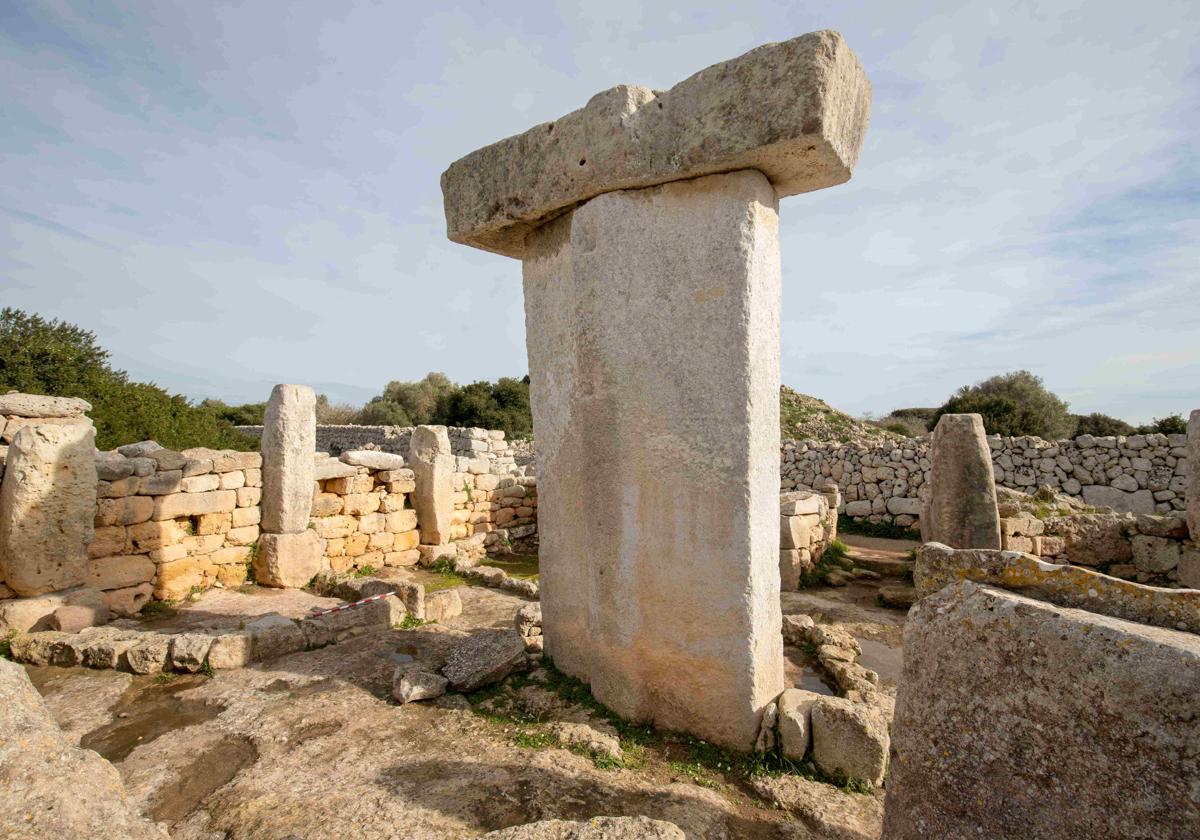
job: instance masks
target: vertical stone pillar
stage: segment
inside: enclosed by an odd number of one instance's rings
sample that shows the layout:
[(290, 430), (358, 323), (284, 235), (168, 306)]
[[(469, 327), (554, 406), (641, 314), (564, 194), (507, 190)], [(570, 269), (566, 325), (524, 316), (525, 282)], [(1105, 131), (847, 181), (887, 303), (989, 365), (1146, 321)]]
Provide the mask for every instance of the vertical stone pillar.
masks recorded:
[(981, 416), (977, 414), (946, 414), (941, 417), (933, 433), (931, 445), (931, 476), (921, 516), (921, 532), (923, 542), (937, 542), (959, 549), (1001, 549), (1000, 528), (992, 461)]
[(294, 588), (302, 587), (327, 564), (324, 557), (324, 541), (308, 526), (314, 490), (316, 437), (315, 394), (308, 385), (280, 384), (273, 388), (266, 410), (261, 445), (263, 478), (261, 533), (254, 561), (255, 578), (258, 583), (270, 586)]
[(1185, 495), (1187, 524), (1192, 541), (1200, 544), (1200, 409), (1191, 411), (1187, 428), (1187, 481)]
[(63, 425), (30, 424), (22, 426), (12, 439), (0, 492), (0, 577), (17, 595), (32, 596), (82, 585), (88, 576), (88, 545), (93, 537), (97, 503), (97, 474), (95, 464), (95, 429), (85, 417)]
[(560, 669), (589, 682), (595, 697), (626, 717), (687, 731), (725, 747), (752, 749), (763, 712), (783, 688), (779, 595), (779, 306), (778, 198), (840, 184), (849, 178), (865, 131), (871, 91), (863, 71), (837, 32), (819, 32), (757, 50), (694, 75), (665, 92), (624, 85), (595, 95), (583, 109), (469, 154), (442, 174), (448, 233), (454, 241), (523, 259), (532, 410), (538, 453), (541, 592), (546, 650)]
[(565, 670), (589, 681), (596, 698), (623, 715), (682, 730), (704, 732), (719, 743), (746, 744), (754, 739), (762, 709), (783, 690), (778, 567), (778, 430), (780, 277), (776, 201), (770, 182), (758, 172), (746, 171), (599, 196), (531, 236), (524, 274), (532, 401), (539, 456), (543, 613), (547, 653)]
[(448, 543), (454, 507), (452, 479), (456, 462), (452, 452), (446, 428), (442, 426), (418, 426), (413, 431), (410, 443), (409, 465), (414, 474), (415, 488), (412, 498), (417, 517), (421, 543), (425, 545), (443, 545)]

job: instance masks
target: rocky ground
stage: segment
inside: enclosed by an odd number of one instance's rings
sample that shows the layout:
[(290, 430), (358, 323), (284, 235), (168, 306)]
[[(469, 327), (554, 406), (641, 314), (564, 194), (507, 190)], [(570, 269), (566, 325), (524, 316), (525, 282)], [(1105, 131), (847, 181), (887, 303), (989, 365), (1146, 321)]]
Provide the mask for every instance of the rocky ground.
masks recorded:
[[(595, 815), (644, 815), (673, 822), (693, 838), (865, 838), (878, 836), (883, 793), (850, 793), (797, 774), (782, 774), (778, 762), (760, 762), (724, 753), (692, 738), (622, 724), (609, 718), (581, 686), (549, 668), (538, 668), (466, 697), (456, 695), (400, 706), (390, 697), (395, 666), (411, 662), (436, 666), (465, 634), (486, 627), (512, 627), (513, 616), (528, 600), (488, 588), (462, 586), (463, 614), (442, 624), (370, 633), (331, 646), (216, 675), (146, 676), (83, 669), (33, 668), (27, 669), (66, 734), (114, 762), (137, 805), (181, 840), (317, 838), (468, 838), (501, 828), (549, 818), (581, 819)], [(861, 641), (863, 664), (878, 671), (885, 691), (894, 695), (904, 612), (878, 607), (870, 580), (784, 595), (784, 613), (810, 613), (819, 623), (839, 623)], [(235, 619), (272, 609), (295, 614), (325, 600), (304, 594), (252, 595), (213, 591), (177, 615), (154, 619), (164, 626)], [(788, 647), (789, 673), (795, 684), (816, 690), (825, 683), (803, 651)]]

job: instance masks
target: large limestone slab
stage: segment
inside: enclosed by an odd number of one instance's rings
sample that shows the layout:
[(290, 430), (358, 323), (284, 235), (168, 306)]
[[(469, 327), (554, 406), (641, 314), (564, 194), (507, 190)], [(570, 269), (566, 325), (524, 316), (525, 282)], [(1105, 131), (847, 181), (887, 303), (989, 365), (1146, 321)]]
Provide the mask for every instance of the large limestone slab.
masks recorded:
[(34, 425), (23, 427), (15, 436), (8, 450), (6, 470), (0, 487), (0, 576), (17, 595), (30, 596), (69, 588), (85, 583), (88, 572), (87, 544), (93, 539), (97, 502), (97, 479), (94, 451), (95, 429), (87, 422), (70, 425)]
[(44, 840), (48, 838), (87, 838), (95, 840), (166, 840), (167, 832), (140, 818), (115, 768), (93, 751), (76, 746), (57, 726), (45, 704), (21, 666), (0, 659), (0, 741), (0, 834), (12, 840)]
[(316, 446), (315, 394), (309, 386), (280, 384), (273, 389), (266, 410), (261, 441), (262, 462), (262, 531), (269, 533), (299, 533), (307, 528), (312, 502), (315, 464), (314, 457)]
[(740, 57), (702, 70), (665, 92), (626, 84), (597, 94), (582, 109), (476, 151), (451, 165), (441, 177), (449, 239), (517, 258), (526, 256), (526, 236), (536, 227), (599, 194), (749, 168), (764, 173), (779, 197), (830, 187), (850, 179), (866, 129), (871, 96), (870, 85), (854, 54), (836, 31), (818, 31), (782, 43), (766, 44)]
[(932, 436), (930, 459), (932, 463), (929, 483), (920, 521), (923, 541), (944, 543), (954, 548), (1000, 549), (1001, 545), (999, 519), (992, 462), (981, 416), (977, 414), (946, 414), (941, 417)]
[(920, 602), (908, 615), (904, 644), (905, 659), (892, 732), (892, 758), (884, 820), (884, 836), (892, 840), (939, 837), (986, 837), (992, 839), (1127, 837), (1193, 838), (1200, 820), (1200, 741), (1196, 738), (1200, 711), (1200, 637), (1054, 605), (964, 581)]
[(0, 415), (27, 418), (57, 418), (78, 417), (92, 409), (91, 404), (82, 399), (71, 397), (60, 397), (14, 392), (0, 395)]
[(1200, 408), (1191, 412), (1187, 429), (1187, 459), (1186, 512), (1188, 528), (1191, 538), (1194, 542), (1200, 543)]
[(306, 529), (298, 533), (272, 534), (261, 534), (258, 539), (256, 551), (253, 558), (254, 580), (261, 585), (282, 588), (303, 588), (321, 571), (328, 568), (328, 559), (324, 557), (325, 542), (314, 530)]
[(1173, 629), (1200, 632), (1200, 591), (1154, 587), (1123, 580), (1072, 565), (1048, 563), (1034, 556), (1011, 551), (967, 549), (955, 550), (939, 543), (926, 543), (919, 548), (914, 569), (914, 581), (918, 597), (925, 597), (951, 584), (966, 580), (999, 586), (1064, 606), (1075, 607), (1136, 622)]
[(783, 690), (779, 597), (779, 435), (778, 426), (780, 273), (775, 192), (758, 172), (739, 172), (597, 197), (532, 235), (523, 273), (532, 406), (539, 461), (540, 577), (546, 650), (560, 669), (589, 682), (596, 698), (624, 716), (694, 733), (721, 745), (750, 750), (763, 711)]
[(451, 448), (446, 428), (442, 426), (418, 426), (413, 431), (410, 443), (409, 465), (414, 474), (415, 489), (412, 495), (412, 502), (417, 514), (421, 543), (427, 545), (440, 545), (448, 543), (454, 509), (452, 481), (456, 463)]

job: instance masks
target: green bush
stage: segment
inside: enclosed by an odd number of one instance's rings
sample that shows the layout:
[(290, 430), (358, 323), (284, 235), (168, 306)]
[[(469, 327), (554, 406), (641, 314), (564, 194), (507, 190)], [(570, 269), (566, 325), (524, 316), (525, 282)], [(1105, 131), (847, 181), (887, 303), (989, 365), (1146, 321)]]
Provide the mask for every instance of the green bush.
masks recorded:
[(130, 381), (126, 372), (114, 369), (108, 364), (109, 353), (97, 344), (94, 333), (60, 320), (50, 320), (12, 308), (0, 309), (0, 391), (15, 390), (31, 393), (84, 398), (94, 406), (90, 414), (97, 430), (96, 447), (106, 449), (149, 438), (172, 450), (200, 446), (245, 450), (254, 448), (256, 443), (237, 432), (229, 422), (210, 409), (193, 405), (183, 396), (170, 394), (156, 385)]
[(1187, 422), (1180, 413), (1161, 418), (1155, 418), (1151, 424), (1140, 426), (1136, 431), (1143, 434), (1151, 433), (1172, 434), (1187, 434)]
[(1089, 435), (1096, 437), (1101, 437), (1127, 435), (1134, 433), (1134, 427), (1119, 419), (1100, 413), (1093, 413), (1086, 415), (1075, 415), (1076, 425), (1074, 436)]
[(1068, 410), (1068, 404), (1045, 388), (1040, 378), (1026, 370), (995, 376), (971, 386), (962, 386), (931, 418), (931, 429), (944, 413), (976, 413), (981, 414), (987, 433), (1008, 436), (1032, 435), (1051, 440), (1064, 438), (1074, 433), (1076, 422)]

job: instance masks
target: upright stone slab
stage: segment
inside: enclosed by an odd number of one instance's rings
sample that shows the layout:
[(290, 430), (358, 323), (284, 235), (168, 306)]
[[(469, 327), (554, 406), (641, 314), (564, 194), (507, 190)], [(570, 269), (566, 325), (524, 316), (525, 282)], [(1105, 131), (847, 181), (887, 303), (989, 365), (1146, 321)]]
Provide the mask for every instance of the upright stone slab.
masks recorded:
[[(892, 730), (892, 755), (882, 835), (889, 840), (940, 838), (987, 838), (991, 840), (1028, 840), (1036, 838), (1195, 838), (1200, 820), (1200, 738), (1200, 636), (1050, 604), (986, 586), (962, 581), (920, 601), (909, 613), (905, 629), (903, 669)], [(1103, 610), (1104, 595), (1089, 601)]]
[(440, 545), (448, 543), (454, 507), (452, 477), (456, 467), (446, 428), (442, 426), (418, 426), (413, 431), (410, 443), (410, 467), (414, 472), (415, 489), (412, 495), (413, 505), (417, 515), (421, 544)]
[(847, 181), (865, 133), (870, 87), (856, 59), (836, 32), (820, 32), (765, 47), (702, 71), (665, 92), (624, 85), (594, 96), (584, 109), (468, 155), (448, 168), (442, 179), (450, 239), (523, 259), (532, 411), (538, 448), (541, 591), (546, 651), (560, 669), (589, 682), (595, 697), (624, 716), (686, 731), (727, 747), (752, 749), (764, 710), (783, 689), (779, 598), (778, 422), (780, 281), (777, 198)]
[(9, 587), (20, 596), (33, 596), (78, 586), (86, 582), (88, 570), (87, 547), (93, 536), (97, 504), (97, 480), (94, 445), (95, 431), (90, 422), (68, 425), (31, 425), (20, 428), (9, 447), (5, 472), (0, 488), (0, 574)]
[(1001, 545), (999, 518), (992, 462), (981, 416), (977, 414), (946, 414), (941, 417), (932, 436), (930, 481), (921, 516), (921, 533), (923, 542), (939, 542), (954, 548), (1000, 549)]
[(566, 671), (590, 682), (595, 697), (619, 713), (745, 748), (754, 740), (762, 709), (783, 690), (778, 567), (778, 425), (780, 273), (775, 195), (768, 180), (758, 172), (746, 171), (597, 197), (530, 237), (524, 275), (532, 406), (539, 453), (539, 522), (544, 631), (547, 653)]
[(263, 461), (262, 469), (261, 528), (264, 533), (299, 533), (308, 527), (313, 495), (316, 445), (315, 394), (307, 385), (281, 384), (274, 387), (266, 409), (261, 445)]
[(1187, 429), (1187, 464), (1186, 509), (1187, 523), (1191, 539), (1200, 544), (1200, 408), (1191, 412)]

